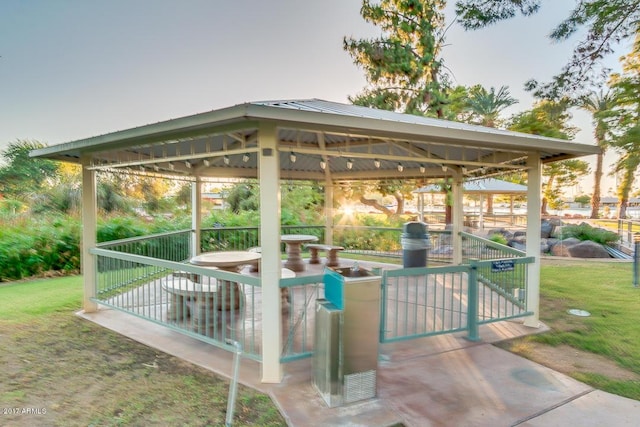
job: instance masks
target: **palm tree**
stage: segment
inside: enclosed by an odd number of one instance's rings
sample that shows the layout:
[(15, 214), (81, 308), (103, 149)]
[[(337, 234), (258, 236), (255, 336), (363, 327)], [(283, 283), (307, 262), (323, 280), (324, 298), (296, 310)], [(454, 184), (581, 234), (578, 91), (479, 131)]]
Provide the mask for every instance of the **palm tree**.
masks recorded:
[(469, 97), (467, 106), (472, 114), (471, 122), (485, 126), (495, 128), (500, 112), (519, 101), (511, 97), (507, 86), (500, 87), (496, 93), (495, 87), (491, 87), (489, 91), (480, 85), (476, 85), (469, 90)]
[[(467, 103), (467, 109), (471, 112), (470, 122), (476, 124), (488, 127), (495, 128), (500, 114), (505, 109), (519, 102), (515, 98), (511, 97), (507, 86), (501, 86), (496, 93), (495, 87), (491, 87), (489, 91), (480, 85), (477, 85), (470, 88)], [(487, 214), (493, 214), (493, 198), (490, 194), (487, 199)]]
[(590, 218), (595, 219), (599, 218), (599, 212), (601, 196), (601, 183), (603, 172), (603, 164), (604, 154), (609, 144), (607, 137), (609, 133), (609, 127), (607, 123), (606, 117), (614, 105), (614, 96), (610, 91), (604, 92), (600, 90), (582, 98), (578, 102), (579, 107), (591, 113), (594, 127), (594, 135), (597, 145), (603, 150), (597, 155), (596, 162), (596, 168), (594, 174), (594, 190), (591, 199), (591, 211)]
[(629, 151), (622, 156), (615, 165), (616, 172), (622, 172), (622, 179), (617, 190), (618, 196), (618, 218), (623, 219), (627, 217), (626, 212), (628, 205), (629, 197), (633, 184), (635, 176), (635, 172), (640, 164), (640, 153)]

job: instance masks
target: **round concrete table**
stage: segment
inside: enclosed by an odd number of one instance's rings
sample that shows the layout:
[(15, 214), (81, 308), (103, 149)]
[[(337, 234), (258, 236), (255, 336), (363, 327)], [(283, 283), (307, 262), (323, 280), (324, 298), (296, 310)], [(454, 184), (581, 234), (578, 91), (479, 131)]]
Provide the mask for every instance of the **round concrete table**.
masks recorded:
[[(254, 264), (261, 259), (261, 253), (242, 251), (224, 251), (220, 252), (207, 252), (194, 257), (190, 260), (191, 264), (208, 267), (216, 267), (222, 270), (233, 272), (237, 272), (243, 266), (249, 264)], [(218, 308), (222, 310), (230, 310), (232, 307), (236, 309), (240, 307), (240, 300), (241, 292), (237, 283), (225, 280), (218, 280), (217, 283), (219, 299), (218, 300)], [(233, 305), (230, 301), (233, 297)]]
[(281, 241), (286, 244), (287, 259), (283, 266), (295, 272), (301, 272), (305, 270), (305, 265), (302, 260), (301, 255), (301, 245), (305, 243), (316, 242), (318, 241), (318, 237), (311, 235), (306, 235), (290, 234), (290, 235), (281, 235)]

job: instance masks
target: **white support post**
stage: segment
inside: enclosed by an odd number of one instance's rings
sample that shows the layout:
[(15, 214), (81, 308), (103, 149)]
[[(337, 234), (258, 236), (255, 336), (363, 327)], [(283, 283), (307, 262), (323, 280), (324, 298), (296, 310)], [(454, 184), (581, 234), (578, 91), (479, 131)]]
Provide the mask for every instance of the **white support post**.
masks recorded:
[[(324, 242), (329, 245), (333, 245), (333, 236), (334, 226), (333, 222), (334, 212), (334, 187), (329, 160), (326, 156), (323, 156), (321, 160), (325, 162), (325, 200), (324, 204), (325, 218), (325, 233)], [(324, 133), (320, 132), (317, 135), (319, 147), (323, 150), (326, 149)]]
[(480, 200), (479, 201), (480, 208), (479, 213), (479, 219), (478, 226), (480, 230), (484, 230), (484, 196), (481, 192), (479, 195)]
[(280, 254), (281, 218), (281, 195), (279, 181), (279, 156), (277, 148), (277, 128), (275, 124), (261, 122), (258, 130), (259, 158), (260, 205), (260, 241), (262, 257), (260, 267), (262, 287), (262, 383), (278, 383), (282, 381), (283, 371), (280, 361), (280, 354), (282, 347), (282, 339), (281, 302), (279, 284), (282, 266)]
[(514, 195), (510, 195), (510, 210), (509, 208), (510, 219), (511, 225), (515, 225), (517, 223), (514, 218)]
[(540, 247), (541, 237), (540, 233), (541, 219), (541, 193), (542, 171), (542, 163), (537, 152), (533, 152), (528, 154), (527, 165), (528, 180), (527, 199), (527, 209), (526, 252), (527, 256), (535, 257), (535, 261), (527, 266), (528, 272), (527, 276), (528, 280), (527, 289), (527, 310), (535, 313), (524, 320), (524, 326), (535, 327), (539, 327), (539, 302), (540, 280)]
[(83, 308), (86, 313), (94, 312), (98, 310), (98, 305), (92, 300), (96, 295), (97, 280), (96, 257), (89, 252), (91, 248), (95, 248), (97, 240), (97, 191), (96, 172), (88, 168), (89, 164), (89, 158), (82, 158), (82, 243), (81, 270), (83, 275), (84, 287)]
[(452, 234), (453, 256), (452, 260), (454, 265), (458, 265), (462, 264), (462, 238), (460, 234), (463, 229), (463, 219), (464, 215), (463, 202), (463, 181), (461, 173), (455, 173), (453, 180), (452, 189), (453, 206), (452, 209)]
[(190, 252), (190, 256), (193, 257), (199, 255), (201, 251), (201, 233), (202, 211), (202, 182), (200, 177), (196, 177), (196, 181), (191, 184), (191, 202), (192, 230)]
[(325, 244), (333, 245), (333, 236), (334, 226), (333, 222), (334, 212), (334, 187), (333, 183), (331, 179), (327, 179), (325, 185)]

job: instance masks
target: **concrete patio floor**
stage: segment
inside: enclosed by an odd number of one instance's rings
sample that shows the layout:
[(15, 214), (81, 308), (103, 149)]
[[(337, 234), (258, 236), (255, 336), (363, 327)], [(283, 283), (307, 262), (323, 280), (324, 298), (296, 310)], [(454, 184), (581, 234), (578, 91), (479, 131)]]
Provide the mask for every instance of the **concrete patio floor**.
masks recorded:
[[(635, 426), (640, 418), (640, 402), (598, 391), (569, 377), (495, 347), (491, 343), (546, 330), (527, 328), (518, 321), (504, 321), (480, 327), (481, 342), (470, 342), (461, 334), (442, 335), (381, 346), (376, 398), (336, 408), (328, 408), (311, 383), (312, 376), (311, 359), (306, 359), (286, 364), (283, 382), (279, 384), (260, 384), (260, 364), (252, 360), (242, 359), (239, 382), (271, 396), (290, 426), (389, 426), (398, 423), (410, 426)], [(226, 378), (231, 378), (233, 359), (232, 354), (161, 326), (115, 310), (102, 308), (96, 313), (78, 313), (82, 317), (144, 344), (210, 370)]]

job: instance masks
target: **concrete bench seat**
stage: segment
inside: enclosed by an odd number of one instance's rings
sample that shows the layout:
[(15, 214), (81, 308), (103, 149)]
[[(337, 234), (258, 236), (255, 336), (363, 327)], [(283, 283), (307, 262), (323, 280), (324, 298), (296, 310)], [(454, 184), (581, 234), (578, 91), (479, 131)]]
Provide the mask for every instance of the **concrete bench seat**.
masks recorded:
[(162, 287), (169, 295), (168, 320), (183, 320), (191, 316), (197, 322), (204, 321), (207, 311), (207, 307), (211, 311), (219, 309), (220, 302), (216, 305), (217, 280), (213, 279), (206, 284), (203, 284), (180, 275), (179, 271), (177, 275), (162, 280)]
[(344, 247), (332, 245), (322, 244), (317, 244), (313, 243), (311, 244), (307, 244), (306, 247), (309, 251), (311, 256), (309, 260), (309, 264), (319, 264), (320, 260), (318, 254), (319, 251), (323, 251), (326, 252), (326, 260), (327, 258), (326, 266), (331, 267), (339, 266), (338, 252), (344, 250)]

